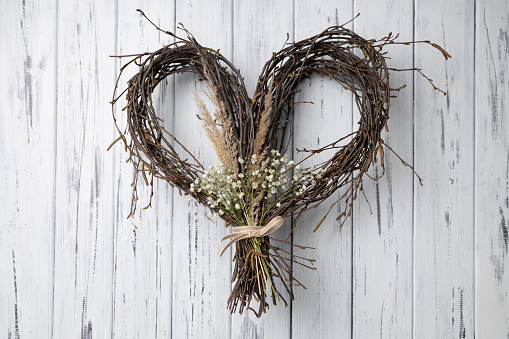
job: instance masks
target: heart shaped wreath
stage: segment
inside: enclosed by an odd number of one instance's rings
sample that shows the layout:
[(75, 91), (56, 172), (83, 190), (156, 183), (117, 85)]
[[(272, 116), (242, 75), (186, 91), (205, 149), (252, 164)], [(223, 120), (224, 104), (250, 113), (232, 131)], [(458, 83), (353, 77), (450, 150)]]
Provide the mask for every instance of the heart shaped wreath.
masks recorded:
[[(292, 261), (308, 267), (300, 261), (308, 259), (296, 256), (273, 244), (269, 234), (281, 225), (284, 217), (294, 216), (293, 228), (303, 212), (318, 205), (340, 188), (345, 188), (344, 193), (331, 207), (315, 228), (319, 227), (335, 204), (344, 199), (344, 209), (338, 218), (344, 223), (349, 216), (363, 178), (370, 166), (377, 161), (377, 153), (384, 169), (384, 148), (392, 150), (381, 138), (382, 129), (387, 129), (391, 92), (404, 87), (394, 89), (389, 86), (389, 69), (386, 64), (386, 57), (382, 50), (386, 45), (396, 44), (427, 43), (440, 50), (447, 60), (450, 56), (441, 47), (428, 41), (396, 42), (397, 36), (390, 35), (378, 40), (366, 40), (343, 26), (333, 26), (308, 39), (291, 43), (273, 55), (263, 68), (253, 98), (248, 97), (240, 72), (218, 51), (202, 47), (189, 32), (180, 24), (188, 38), (181, 38), (171, 32), (162, 30), (145, 17), (157, 29), (173, 37), (176, 41), (154, 52), (131, 55), (132, 59), (121, 68), (112, 101), (113, 105), (127, 91), (127, 128), (123, 132), (114, 120), (120, 135), (115, 142), (122, 139), (135, 170), (131, 215), (136, 211), (138, 174), (142, 174), (145, 184), (152, 186), (154, 177), (162, 179), (207, 207), (233, 227), (233, 233), (222, 240), (231, 240), (220, 254), (234, 243), (236, 247), (232, 280), (235, 284), (227, 303), (232, 313), (238, 310), (240, 314), (246, 307), (261, 316), (269, 305), (266, 299), (270, 292), (274, 304), (281, 300), (287, 305), (285, 298), (278, 289), (279, 282), (293, 300), (293, 285), (301, 286), (292, 273)], [(330, 159), (310, 168), (303, 168), (285, 155), (292, 135), (284, 135), (290, 132), (294, 97), (302, 80), (314, 73), (328, 76), (353, 93), (360, 115), (359, 130), (319, 149), (301, 151), (310, 153), (304, 160), (326, 150), (337, 150)], [(152, 104), (152, 94), (157, 85), (169, 75), (191, 71), (205, 81), (216, 109), (212, 116), (200, 98), (196, 98), (204, 128), (216, 151), (220, 164), (208, 172), (191, 152), (163, 127)], [(129, 80), (127, 88), (117, 96), (117, 88), (123, 71), (134, 62), (138, 67), (138, 73)], [(253, 297), (260, 303), (256, 312), (250, 305)], [(176, 149), (187, 154), (184, 159)], [(398, 156), (405, 166), (413, 168)], [(403, 70), (420, 71), (417, 67)]]

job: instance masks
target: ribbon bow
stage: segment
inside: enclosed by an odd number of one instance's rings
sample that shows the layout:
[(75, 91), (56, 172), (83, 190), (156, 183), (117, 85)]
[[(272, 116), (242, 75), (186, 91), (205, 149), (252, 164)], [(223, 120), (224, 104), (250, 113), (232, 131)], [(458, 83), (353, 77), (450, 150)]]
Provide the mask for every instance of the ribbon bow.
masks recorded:
[[(232, 228), (232, 233), (222, 238), (218, 245), (218, 250), (220, 257), (232, 244), (244, 239), (256, 237), (263, 237), (268, 235), (276, 230), (281, 227), (284, 221), (284, 218), (280, 216), (277, 216), (272, 219), (264, 226), (238, 226)], [(221, 243), (227, 239), (232, 239), (225, 247), (221, 252)]]

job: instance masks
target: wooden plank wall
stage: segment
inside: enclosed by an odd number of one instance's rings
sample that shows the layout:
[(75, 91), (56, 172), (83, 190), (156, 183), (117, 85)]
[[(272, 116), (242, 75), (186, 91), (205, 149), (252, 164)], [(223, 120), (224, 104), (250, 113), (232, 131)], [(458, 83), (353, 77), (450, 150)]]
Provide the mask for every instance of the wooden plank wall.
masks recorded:
[[(118, 1), (0, 0), (0, 119), (0, 213), (0, 338), (365, 338), (509, 338), (509, 128), (508, 123), (509, 7), (508, 0), (392, 0), (243, 1), (235, 0)], [(140, 7), (158, 26), (182, 34), (177, 25), (181, 21), (201, 44), (221, 50), (242, 72), (248, 93), (252, 93), (262, 65), (283, 46), (287, 32), (291, 41), (304, 39), (332, 25), (342, 24), (361, 12), (361, 16), (346, 26), (367, 38), (379, 38), (392, 31), (403, 41), (428, 39), (441, 44), (453, 57), (446, 63), (438, 51), (425, 44), (389, 47), (389, 67), (421, 68), (448, 96), (435, 92), (424, 77), (412, 72), (392, 72), (391, 86), (408, 85), (392, 102), (389, 130), (382, 138), (420, 172), (424, 187), (394, 155), (386, 153), (386, 174), (380, 181), (365, 180), (364, 190), (368, 200), (357, 199), (350, 221), (340, 229), (336, 209), (314, 234), (312, 230), (329, 204), (305, 214), (291, 238), (296, 243), (317, 248), (303, 253), (316, 259), (316, 271), (295, 267), (297, 277), (308, 289), (295, 289), (296, 298), (288, 308), (273, 307), (259, 320), (252, 313), (230, 315), (225, 306), (230, 292), (231, 250), (219, 259), (216, 244), (227, 232), (222, 223), (205, 219), (202, 208), (163, 182), (156, 182), (152, 208), (140, 210), (128, 220), (133, 172), (120, 145), (105, 151), (116, 135), (109, 104), (119, 67), (126, 61), (108, 56), (158, 49), (174, 39), (156, 30), (134, 10)], [(296, 101), (314, 101), (296, 106), (292, 148), (321, 146), (355, 130), (359, 118), (351, 94), (327, 78), (316, 76), (304, 81)], [(210, 106), (205, 87), (191, 73), (168, 78), (155, 95), (154, 104), (165, 124), (206, 166), (215, 164), (213, 149), (202, 131), (192, 89)], [(150, 192), (140, 187), (140, 207), (147, 205)], [(282, 238), (290, 231), (289, 221), (277, 235)], [(297, 160), (303, 155), (294, 151), (289, 154)], [(373, 168), (371, 174), (380, 175), (380, 169)], [(136, 69), (129, 70), (121, 85)]]

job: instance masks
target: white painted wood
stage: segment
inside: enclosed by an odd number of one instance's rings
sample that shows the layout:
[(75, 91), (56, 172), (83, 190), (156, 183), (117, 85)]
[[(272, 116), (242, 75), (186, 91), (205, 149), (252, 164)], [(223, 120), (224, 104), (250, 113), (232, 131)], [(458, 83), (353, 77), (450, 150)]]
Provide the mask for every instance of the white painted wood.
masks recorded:
[(63, 2), (58, 3), (58, 41), (57, 45), (58, 73), (57, 111), (56, 208), (55, 243), (54, 326), (54, 337), (77, 337), (88, 338), (109, 336), (111, 332), (112, 287), (112, 227), (114, 199), (111, 180), (113, 172), (111, 154), (106, 154), (106, 148), (114, 137), (108, 110), (114, 78), (113, 64), (108, 55), (114, 51), (115, 37), (115, 9), (112, 3), (97, 1)]
[[(307, 289), (295, 288), (296, 299), (292, 305), (292, 338), (348, 338), (351, 334), (351, 281), (352, 277), (351, 244), (352, 227), (350, 220), (340, 229), (340, 222), (336, 220), (343, 204), (335, 207), (326, 220), (314, 234), (313, 230), (319, 221), (327, 212), (331, 204), (339, 198), (342, 193), (338, 191), (320, 206), (305, 213), (300, 219), (294, 232), (293, 241), (297, 244), (314, 247), (316, 249), (303, 251), (296, 248), (292, 249), (295, 254), (315, 259), (315, 271), (294, 264), (296, 277), (305, 285)], [(352, 132), (352, 94), (330, 78), (315, 75), (301, 83), (302, 92), (296, 97), (296, 102), (311, 101), (315, 104), (300, 104), (295, 107), (294, 140), (294, 148), (317, 149)], [(296, 1), (295, 16), (295, 40), (299, 41), (319, 33), (330, 26), (345, 23), (353, 17), (352, 1), (322, 1), (316, 2)], [(305, 166), (322, 162), (331, 157), (335, 153), (328, 151), (313, 157)], [(299, 161), (309, 154), (293, 151), (293, 158)]]
[[(282, 48), (288, 33), (293, 39), (293, 1), (250, 1), (234, 1), (233, 41), (234, 47), (233, 63), (240, 71), (244, 79), (248, 95), (253, 96), (257, 81), (263, 66), (270, 58), (273, 52), (277, 52)], [(278, 305), (270, 305), (268, 312), (258, 319), (252, 312), (246, 312), (242, 315), (235, 314), (232, 318), (232, 338), (290, 338), (290, 307), (285, 308), (284, 304)], [(291, 228), (291, 220), (286, 220), (285, 224), (274, 233), (273, 237), (279, 239), (286, 239)]]
[[(131, 185), (133, 173), (132, 165), (125, 163), (127, 156), (122, 145), (115, 148), (117, 178), (115, 182), (118, 187), (118, 205), (116, 205), (114, 263), (114, 283), (113, 336), (130, 337), (167, 338), (171, 337), (171, 324), (172, 246), (172, 189), (166, 182), (155, 180), (152, 208), (142, 209), (149, 204), (150, 188), (146, 187), (141, 177), (139, 181), (138, 190), (139, 197), (138, 208), (133, 217), (126, 219), (130, 209), (132, 189)], [(117, 54), (121, 55), (156, 50), (173, 41), (173, 38), (158, 31), (135, 10), (141, 8), (153, 22), (168, 30), (174, 30), (174, 5), (161, 1), (148, 4), (142, 1), (133, 0), (118, 3), (118, 11)], [(154, 94), (154, 106), (164, 120), (167, 128), (171, 131), (173, 119), (173, 81), (162, 82)], [(123, 98), (116, 108), (117, 119), (122, 126), (126, 124), (125, 115), (120, 109), (126, 104)], [(124, 89), (129, 78), (139, 70), (133, 65), (123, 76), (120, 88)], [(119, 60), (116, 65), (123, 65), (129, 58)]]
[(452, 59), (446, 62), (438, 51), (425, 44), (415, 45), (415, 65), (423, 69), (434, 82), (448, 93), (446, 97), (432, 89), (426, 79), (415, 74), (414, 93), (415, 165), (424, 180), (424, 186), (420, 187), (415, 179), (414, 272), (414, 338), (436, 338), (474, 338), (474, 271), (473, 266), (474, 246), (474, 151), (474, 85), (474, 7), (472, 1), (443, 2), (439, 1), (417, 1), (415, 9), (415, 40), (428, 39), (440, 44), (452, 55)]
[[(172, 333), (171, 329), (172, 323), (172, 297), (173, 275), (173, 208), (173, 189), (167, 182), (156, 181), (154, 194), (152, 211), (147, 211), (147, 213), (153, 213), (157, 230), (157, 240), (155, 246), (156, 253), (155, 282), (151, 282), (152, 287), (155, 284), (156, 293), (155, 338), (172, 338)], [(167, 130), (172, 131), (173, 127), (174, 82), (169, 78), (164, 87), (159, 88), (159, 93), (155, 93), (154, 100), (154, 105), (165, 121), (162, 122)], [(169, 25), (174, 16), (166, 15), (162, 15), (159, 24), (162, 26)], [(172, 12), (175, 8), (169, 4)]]
[(509, 188), (509, 137), (507, 99), (509, 95), (509, 87), (506, 76), (509, 65), (509, 3), (505, 1), (478, 1), (476, 11), (475, 98), (475, 197), (476, 201), (475, 210), (476, 237), (475, 252), (475, 273), (476, 277), (475, 296), (475, 328), (477, 338), (505, 338), (509, 336), (509, 254), (508, 250)]
[[(205, 208), (194, 201), (189, 201), (175, 189), (174, 198), (173, 233), (173, 293), (172, 330), (174, 338), (228, 338), (230, 334), (230, 316), (226, 308), (226, 302), (230, 294), (231, 262), (228, 251), (220, 258), (217, 252), (217, 243), (229, 232), (219, 218), (217, 223), (209, 221), (203, 214)], [(174, 134), (206, 167), (219, 164), (210, 141), (203, 132), (202, 122), (195, 117), (198, 111), (192, 88), (209, 106), (211, 111), (214, 109), (207, 96), (205, 85), (193, 74), (189, 73), (175, 78), (175, 103)], [(228, 58), (231, 58), (232, 48), (231, 14), (232, 4), (230, 0), (201, 2), (197, 1), (176, 1), (176, 22), (181, 22), (195, 37), (201, 45), (217, 49)], [(178, 29), (177, 34), (183, 35), (182, 31)], [(190, 157), (181, 152), (183, 158)]]
[(0, 1), (0, 8), (0, 65), (0, 115), (2, 122), (0, 126), (0, 223), (0, 337), (6, 338), (51, 337), (52, 330), (53, 284), (54, 218), (55, 203), (53, 194), (55, 181), (55, 125), (56, 71), (55, 66), (56, 14), (54, 1), (26, 1), (22, 2)]
[[(412, 285), (413, 173), (408, 167), (404, 167), (398, 158), (385, 148), (385, 162), (386, 173), (381, 179), (374, 181), (366, 177), (363, 186), (367, 201), (362, 194), (357, 199), (353, 216), (353, 290), (353, 336), (357, 338), (412, 338)], [(391, 32), (395, 34), (400, 33), (400, 41), (411, 41), (413, 33), (413, 17), (407, 14), (413, 11), (413, 2), (403, 1), (393, 1), (390, 6), (383, 2), (373, 3), (372, 1), (356, 0), (354, 13), (362, 13), (353, 23), (356, 32), (367, 39), (385, 37)], [(391, 87), (396, 88), (406, 84), (406, 88), (399, 93), (394, 93), (399, 97), (391, 99), (390, 116), (388, 123), (390, 133), (383, 133), (382, 138), (407, 162), (412, 163), (413, 151), (413, 118), (412, 114), (413, 96), (413, 74), (409, 72), (391, 72), (390, 77)], [(411, 68), (413, 61), (413, 48), (409, 46), (386, 46), (384, 51), (389, 53), (388, 67), (403, 68)], [(370, 169), (370, 177), (376, 177), (383, 173), (379, 162)]]
[[(310, 337), (369, 338), (505, 338), (509, 332), (508, 231), (509, 132), (506, 115), (509, 5), (506, 0), (438, 1), (408, 1), (243, 1), (99, 1), (27, 0), (20, 2), (0, 1), (0, 121), (0, 215), (0, 337), (10, 338), (156, 338), (306, 338)], [(174, 192), (165, 182), (156, 182), (153, 208), (138, 211), (134, 218), (127, 220), (131, 191), (132, 169), (120, 144), (105, 152), (115, 135), (109, 103), (120, 62), (108, 55), (154, 50), (171, 41), (141, 18), (135, 9), (141, 8), (164, 29), (175, 30), (175, 22), (182, 22), (203, 45), (218, 49), (241, 70), (250, 94), (261, 69), (273, 51), (280, 50), (288, 32), (291, 40), (305, 38), (331, 25), (344, 22), (360, 11), (362, 15), (349, 26), (366, 38), (401, 32), (401, 40), (428, 39), (443, 45), (453, 58), (445, 63), (439, 52), (427, 45), (387, 47), (394, 67), (412, 66), (412, 61), (449, 94), (446, 98), (433, 90), (426, 79), (411, 73), (391, 73), (391, 83), (408, 85), (392, 102), (389, 132), (384, 138), (408, 163), (413, 161), (425, 184), (421, 188), (409, 170), (386, 150), (387, 175), (376, 183), (366, 180), (364, 188), (374, 214), (362, 199), (358, 199), (353, 219), (340, 230), (332, 213), (315, 234), (311, 231), (328, 204), (304, 215), (293, 236), (294, 242), (317, 248), (303, 253), (317, 259), (315, 272), (296, 267), (296, 276), (308, 289), (295, 289), (296, 299), (289, 308), (273, 307), (259, 320), (250, 313), (230, 316), (225, 304), (230, 293), (231, 251), (219, 259), (216, 252), (217, 241), (229, 232), (220, 221), (216, 225), (203, 217), (203, 208)], [(328, 80), (315, 77), (305, 81), (298, 99), (315, 101), (315, 105), (297, 105), (294, 147), (312, 147), (347, 133), (356, 122), (349, 95)], [(215, 154), (201, 127), (190, 86), (206, 99), (205, 87), (192, 74), (171, 78), (156, 92), (156, 106), (168, 127), (207, 165), (217, 164)], [(140, 187), (140, 208), (146, 204), (150, 190)], [(290, 221), (276, 236), (283, 237), (289, 232)]]

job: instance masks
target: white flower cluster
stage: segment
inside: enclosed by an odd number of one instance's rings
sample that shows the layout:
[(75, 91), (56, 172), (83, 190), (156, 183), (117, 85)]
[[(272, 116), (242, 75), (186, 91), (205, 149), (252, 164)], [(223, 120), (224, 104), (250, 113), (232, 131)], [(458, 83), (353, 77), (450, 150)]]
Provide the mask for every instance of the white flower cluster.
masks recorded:
[[(215, 168), (211, 166), (208, 171), (204, 171), (202, 178), (197, 178), (191, 186), (191, 192), (204, 192), (207, 196), (207, 203), (210, 208), (217, 210), (219, 215), (226, 214), (241, 224), (253, 217), (249, 214), (253, 211), (253, 204), (260, 204), (263, 213), (268, 207), (280, 207), (282, 199), (292, 194), (299, 195), (314, 185), (321, 174), (313, 174), (314, 167), (309, 171), (303, 170), (300, 165), (294, 166), (294, 161), (288, 159), (286, 154), (281, 155), (279, 151), (272, 150), (267, 158), (261, 162), (256, 154), (247, 159), (239, 158), (238, 162), (243, 168), (243, 173), (234, 174), (220, 165)], [(293, 177), (289, 175), (292, 170), (294, 171)], [(279, 196), (273, 196), (280, 191)]]

